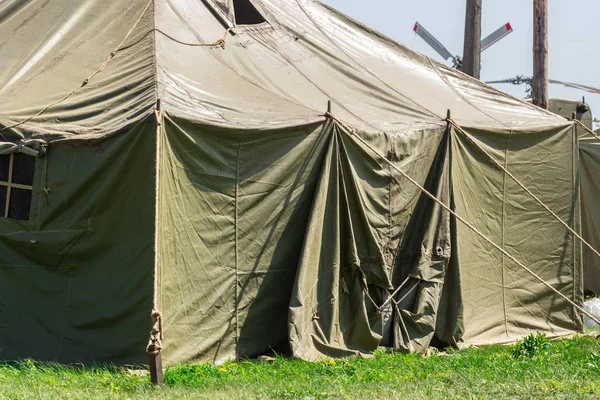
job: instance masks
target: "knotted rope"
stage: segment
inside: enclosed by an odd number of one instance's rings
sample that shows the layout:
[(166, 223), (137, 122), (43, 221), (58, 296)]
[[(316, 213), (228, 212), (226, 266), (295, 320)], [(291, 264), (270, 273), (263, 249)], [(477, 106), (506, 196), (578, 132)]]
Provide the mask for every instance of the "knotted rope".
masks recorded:
[(157, 355), (162, 348), (163, 333), (162, 324), (162, 314), (159, 310), (154, 309), (151, 314), (153, 325), (150, 333), (150, 337), (149, 342), (146, 349), (146, 353), (150, 355)]

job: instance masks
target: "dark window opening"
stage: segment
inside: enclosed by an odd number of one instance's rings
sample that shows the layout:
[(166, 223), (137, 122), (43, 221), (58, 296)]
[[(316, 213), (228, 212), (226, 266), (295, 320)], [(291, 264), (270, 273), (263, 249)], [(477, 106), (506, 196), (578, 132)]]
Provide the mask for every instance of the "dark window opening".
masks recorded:
[(235, 19), (237, 25), (257, 25), (266, 22), (264, 18), (261, 14), (249, 0), (233, 0), (233, 3)]
[(0, 156), (0, 181), (8, 181), (9, 163), (10, 159), (9, 156)]
[(30, 212), (35, 166), (35, 158), (21, 153), (12, 153), (14, 154), (0, 156), (0, 217), (8, 218), (18, 220), (29, 220)]

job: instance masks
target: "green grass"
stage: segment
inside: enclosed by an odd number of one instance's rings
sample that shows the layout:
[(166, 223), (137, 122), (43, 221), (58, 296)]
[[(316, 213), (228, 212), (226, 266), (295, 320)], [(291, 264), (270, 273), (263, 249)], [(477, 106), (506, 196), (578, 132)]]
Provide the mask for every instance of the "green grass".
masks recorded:
[(78, 369), (29, 361), (13, 364), (0, 364), (0, 399), (73, 399), (77, 398), (136, 399), (158, 398), (165, 399), (236, 399), (240, 398), (317, 399), (431, 398), (436, 399), (486, 398), (493, 399), (537, 399), (556, 398), (575, 399), (600, 398), (600, 345), (597, 339), (589, 336), (551, 342), (540, 336), (533, 336), (515, 346), (490, 346), (477, 349), (451, 350), (426, 358), (416, 355), (404, 355), (379, 352), (371, 359), (336, 360), (314, 363), (278, 358), (271, 362), (259, 361), (245, 361), (216, 366), (201, 364), (175, 366), (165, 371), (165, 387), (156, 389), (149, 382), (149, 378), (118, 369), (94, 368)]

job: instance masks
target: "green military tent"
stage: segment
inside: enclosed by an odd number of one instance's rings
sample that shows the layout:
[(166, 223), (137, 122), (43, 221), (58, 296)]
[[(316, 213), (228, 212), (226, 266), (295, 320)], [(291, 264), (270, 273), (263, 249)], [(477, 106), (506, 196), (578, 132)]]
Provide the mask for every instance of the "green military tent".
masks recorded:
[[(368, 353), (383, 344), (401, 351), (423, 352), (429, 346), (510, 342), (534, 329), (558, 337), (583, 330), (581, 314), (573, 304), (583, 303), (581, 247), (569, 229), (579, 230), (578, 139), (573, 123), (509, 96), (408, 49), (320, 3), (308, 0), (6, 0), (0, 4), (0, 209), (5, 212), (0, 219), (0, 359), (31, 358), (58, 361), (144, 363), (146, 345), (161, 346), (164, 363), (251, 357), (276, 349), (289, 349), (293, 356), (307, 359)], [(567, 229), (522, 189), (512, 175), (572, 228)]]

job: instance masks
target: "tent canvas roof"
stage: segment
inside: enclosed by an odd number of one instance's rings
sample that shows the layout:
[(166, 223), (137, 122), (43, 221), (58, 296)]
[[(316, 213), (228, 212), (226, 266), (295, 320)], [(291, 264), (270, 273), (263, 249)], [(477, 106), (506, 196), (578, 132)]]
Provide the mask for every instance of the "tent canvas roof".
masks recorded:
[[(253, 0), (268, 23), (255, 26), (237, 26), (229, 33), (207, 4), (209, 0), (156, 0), (110, 1), (34, 0), (24, 5), (20, 2), (5, 2), (0, 8), (0, 125), (8, 126), (35, 116), (17, 128), (19, 132), (52, 133), (102, 133), (114, 131), (152, 112), (157, 98), (161, 98), (166, 113), (210, 124), (250, 127), (293, 125), (322, 118), (328, 100), (332, 101), (336, 116), (355, 127), (368, 131), (400, 132), (409, 128), (443, 124), (447, 109), (451, 109), (453, 118), (463, 126), (497, 128), (531, 127), (566, 124), (564, 120), (512, 97), (404, 47), (318, 2), (303, 0)], [(219, 0), (214, 4), (231, 17), (231, 1)], [(105, 62), (116, 48), (115, 56)], [(42, 115), (34, 116), (49, 105)]]

